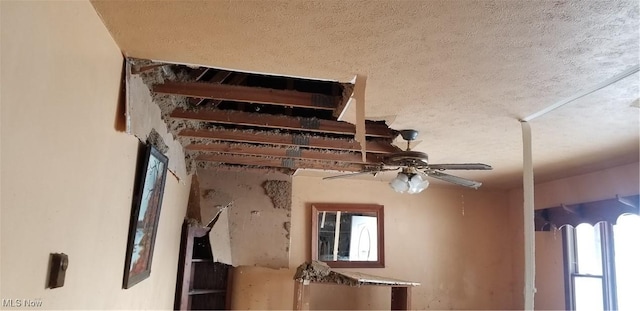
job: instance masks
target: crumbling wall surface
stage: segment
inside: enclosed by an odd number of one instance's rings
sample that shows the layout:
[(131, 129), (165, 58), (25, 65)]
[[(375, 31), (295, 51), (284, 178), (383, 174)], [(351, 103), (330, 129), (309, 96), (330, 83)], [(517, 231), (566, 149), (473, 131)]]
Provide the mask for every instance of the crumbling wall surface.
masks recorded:
[[(142, 141), (153, 145), (169, 158), (168, 169), (182, 181), (186, 181), (188, 175), (184, 158), (184, 152), (182, 146), (178, 140), (170, 133), (166, 124), (163, 120), (161, 108), (154, 101), (148, 86), (141, 74), (130, 74), (131, 70), (127, 70), (126, 83), (127, 94), (126, 97), (126, 113), (127, 133), (132, 134)], [(131, 66), (131, 61), (129, 58), (127, 66)]]
[[(228, 222), (232, 264), (236, 266), (245, 265), (272, 268), (288, 268), (290, 239), (289, 234), (291, 223), (291, 176), (275, 172), (259, 173), (246, 170), (242, 171), (216, 170), (199, 169), (197, 172), (200, 183), (202, 223), (206, 224), (222, 209), (226, 208)], [(221, 217), (215, 226), (222, 226), (219, 221), (224, 221)]]
[(230, 233), (229, 226), (229, 208), (223, 208), (219, 210), (218, 219), (213, 226), (209, 233), (211, 247), (214, 254), (214, 261), (224, 263), (230, 265), (234, 264), (231, 251)]
[(273, 204), (274, 208), (280, 209), (291, 210), (291, 181), (275, 180), (268, 180), (263, 183), (262, 187), (265, 191), (266, 195), (270, 198)]

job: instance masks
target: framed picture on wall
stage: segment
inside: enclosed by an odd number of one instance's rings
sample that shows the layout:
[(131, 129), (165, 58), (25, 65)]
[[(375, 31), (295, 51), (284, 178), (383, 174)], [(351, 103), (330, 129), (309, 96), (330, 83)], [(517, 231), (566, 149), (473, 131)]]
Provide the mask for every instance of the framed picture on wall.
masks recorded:
[(167, 169), (168, 158), (151, 145), (141, 148), (145, 156), (139, 160), (139, 171), (137, 176), (133, 199), (133, 204), (130, 222), (124, 273), (123, 288), (129, 288), (150, 276), (155, 241), (162, 201)]

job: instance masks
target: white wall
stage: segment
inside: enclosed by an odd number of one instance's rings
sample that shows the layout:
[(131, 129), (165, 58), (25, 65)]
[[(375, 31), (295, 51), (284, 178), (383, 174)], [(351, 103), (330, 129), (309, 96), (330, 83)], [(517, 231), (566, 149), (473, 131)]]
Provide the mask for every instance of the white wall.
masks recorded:
[[(89, 1), (59, 1), (43, 2), (21, 1), (1, 1), (2, 60), (1, 131), (1, 231), (0, 298), (41, 300), (43, 309), (170, 309), (173, 305), (181, 223), (185, 213), (189, 184), (181, 184), (169, 173), (167, 180), (150, 278), (127, 290), (121, 290), (138, 146), (138, 139), (116, 130), (122, 110), (118, 110), (122, 64), (122, 55)], [(64, 288), (44, 289), (50, 252), (64, 252), (70, 257)]]

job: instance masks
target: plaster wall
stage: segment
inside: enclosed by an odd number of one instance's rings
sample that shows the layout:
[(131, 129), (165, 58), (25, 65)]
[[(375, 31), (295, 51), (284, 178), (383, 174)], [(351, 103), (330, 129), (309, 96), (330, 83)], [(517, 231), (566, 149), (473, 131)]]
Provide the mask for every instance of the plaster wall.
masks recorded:
[[(220, 234), (211, 237), (213, 247), (219, 248), (214, 250), (214, 259), (237, 266), (246, 265), (273, 268), (287, 268), (289, 264), (289, 233), (286, 228), (291, 218), (290, 204), (285, 204), (290, 208), (276, 208), (273, 201), (267, 194), (263, 186), (267, 180), (288, 181), (290, 186), (291, 176), (279, 173), (259, 173), (244, 171), (204, 170), (197, 171), (201, 197), (200, 205), (202, 221), (205, 225), (213, 218), (220, 207), (228, 205), (225, 217), (220, 217), (214, 228), (218, 229), (228, 225), (228, 234), (230, 241), (230, 261), (221, 259), (217, 254), (220, 248), (224, 248), (216, 239), (226, 238)], [(280, 199), (288, 202), (290, 199), (290, 190), (284, 192)]]
[[(631, 164), (619, 166), (586, 174), (536, 184), (534, 203), (536, 209), (540, 209), (565, 204), (573, 204), (613, 198), (617, 195), (626, 196), (640, 193), (640, 164), (636, 162)], [(546, 232), (537, 232), (536, 237), (536, 283), (537, 293), (535, 297), (535, 308), (540, 310), (551, 309), (564, 309), (564, 292), (562, 258), (562, 243), (560, 233)], [(524, 269), (522, 219), (522, 204), (523, 200), (522, 189), (514, 189), (509, 191), (510, 211), (512, 219), (512, 225), (517, 232), (512, 239), (514, 261), (513, 274), (517, 284), (522, 284), (522, 277)], [(520, 294), (516, 296), (521, 300), (522, 287), (517, 289)]]
[(563, 254), (562, 232), (558, 230), (557, 231), (535, 232), (535, 244), (536, 254), (535, 258), (536, 272), (536, 293), (534, 297), (534, 306), (536, 310), (565, 310)]
[(253, 266), (240, 266), (233, 269), (233, 278), (231, 290), (232, 294), (231, 309), (236, 310), (289, 310), (293, 308), (293, 294), (294, 286), (293, 277), (295, 273), (295, 269), (291, 270), (286, 268), (282, 269), (275, 269)]
[(165, 146), (162, 151), (169, 159), (168, 169), (181, 180), (187, 180), (187, 172), (184, 155), (184, 151), (179, 141), (175, 139), (172, 134), (168, 131), (167, 126), (161, 116), (161, 110), (156, 103), (154, 103), (148, 87), (144, 82), (140, 75), (127, 73), (126, 82), (127, 94), (126, 104), (127, 132), (137, 137), (142, 141), (147, 141), (152, 130), (155, 130)]
[[(508, 201), (505, 191), (478, 191), (455, 188), (432, 187), (417, 195), (398, 194), (392, 191), (385, 182), (375, 181), (332, 180), (324, 181), (319, 178), (295, 176), (293, 182), (290, 270), (265, 272), (241, 267), (235, 271), (242, 271), (242, 276), (235, 279), (233, 307), (263, 309), (275, 306), (261, 303), (265, 297), (290, 297), (277, 304), (277, 308), (291, 308), (293, 301), (293, 274), (297, 266), (310, 259), (310, 204), (316, 202), (339, 203), (377, 203), (385, 206), (385, 247), (386, 267), (378, 269), (361, 269), (366, 273), (420, 282), (422, 286), (414, 287), (412, 293), (413, 309), (512, 309), (511, 268), (511, 247), (508, 243), (510, 232), (506, 226)], [(311, 309), (388, 309), (390, 305), (390, 289), (385, 287), (352, 288), (343, 286), (313, 284), (311, 288)], [(261, 282), (271, 282), (266, 276), (276, 274), (283, 283), (267, 288), (252, 285)], [(288, 294), (282, 296), (281, 290), (287, 290)]]
[[(5, 299), (28, 299), (42, 302), (41, 309), (170, 309), (173, 305), (181, 226), (188, 196), (189, 184), (178, 183), (175, 177), (168, 173), (150, 277), (128, 290), (121, 289), (138, 149), (138, 139), (121, 131), (124, 109), (119, 107), (123, 59), (120, 51), (91, 5), (88, 1), (44, 2), (20, 1), (1, 1), (1, 63), (2, 67), (1, 120), (1, 229), (0, 298)], [(70, 257), (64, 288), (45, 289), (49, 255), (53, 252), (64, 252)]]

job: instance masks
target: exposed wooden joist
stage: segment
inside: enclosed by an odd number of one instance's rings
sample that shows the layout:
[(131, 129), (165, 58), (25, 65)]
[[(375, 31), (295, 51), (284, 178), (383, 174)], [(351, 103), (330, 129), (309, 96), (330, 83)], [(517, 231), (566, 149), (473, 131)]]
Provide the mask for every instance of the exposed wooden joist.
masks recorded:
[[(224, 80), (228, 78), (232, 73), (228, 71), (220, 70), (222, 71), (217, 72), (212, 78), (207, 81), (210, 83), (221, 84)], [(191, 98), (190, 97), (189, 102), (194, 105), (197, 106), (201, 104), (205, 101), (206, 101), (206, 98)], [(202, 74), (197, 77), (196, 81), (201, 81), (208, 71), (209, 71), (213, 70), (208, 68)]]
[(211, 99), (258, 103), (275, 105), (328, 110), (333, 110), (339, 102), (339, 98), (334, 96), (329, 96), (322, 94), (264, 88), (221, 84), (184, 82), (166, 82), (162, 84), (157, 84), (153, 86), (153, 91), (159, 93)]
[[(346, 151), (355, 151), (357, 152), (361, 150), (360, 144), (356, 141), (352, 139), (325, 138), (303, 135), (281, 134), (257, 132), (250, 132), (234, 130), (216, 129), (218, 130), (201, 130), (185, 129), (180, 132), (178, 136), (225, 141), (267, 144), (300, 147), (327, 149)], [(400, 151), (400, 149), (385, 141), (372, 140), (367, 142), (367, 151), (370, 153), (390, 153)]]
[(331, 161), (316, 161), (287, 158), (271, 158), (251, 156), (243, 156), (224, 154), (201, 154), (196, 157), (196, 161), (206, 161), (230, 164), (245, 165), (268, 167), (299, 169), (316, 169), (325, 170), (346, 171), (357, 172), (363, 170), (368, 165), (349, 163), (343, 163)]
[[(232, 85), (239, 85), (243, 83), (246, 79), (247, 78), (247, 74), (241, 73), (237, 73), (225, 84)], [(212, 107), (216, 107), (218, 105), (223, 101), (221, 100), (211, 100), (211, 105)]]
[[(185, 147), (186, 150), (193, 151), (201, 151), (245, 155), (290, 158), (294, 158), (312, 160), (318, 160), (335, 161), (355, 163), (359, 163), (363, 164), (361, 155), (357, 153), (341, 153), (295, 148), (270, 147), (266, 146), (239, 145), (239, 144), (216, 142), (218, 143), (200, 144), (190, 144)], [(370, 154), (367, 159), (369, 164), (376, 164), (382, 161), (380, 155)]]
[[(344, 122), (311, 118), (300, 118), (284, 116), (278, 116), (266, 114), (250, 113), (225, 110), (214, 110), (210, 109), (192, 110), (187, 111), (183, 109), (179, 108), (170, 113), (171, 118), (201, 121), (214, 123), (229, 124), (281, 129), (295, 130), (308, 132), (353, 135), (355, 134), (355, 125)], [(366, 125), (366, 135), (372, 137), (378, 137), (393, 138), (396, 136), (394, 132), (383, 124), (370, 123)]]
[[(304, 135), (282, 134), (275, 134), (269, 133), (219, 129), (215, 130), (203, 130), (185, 129), (178, 133), (180, 137), (187, 137), (225, 141), (249, 143), (256, 143), (286, 146), (328, 149), (347, 151), (360, 151), (361, 147), (359, 143), (352, 139), (329, 139)], [(367, 153), (390, 153), (400, 151), (400, 149), (385, 141), (370, 140), (366, 144)]]
[(134, 74), (139, 74), (146, 71), (160, 67), (166, 66), (169, 64), (160, 63), (162, 64), (153, 64), (145, 66), (132, 66), (131, 73)]

